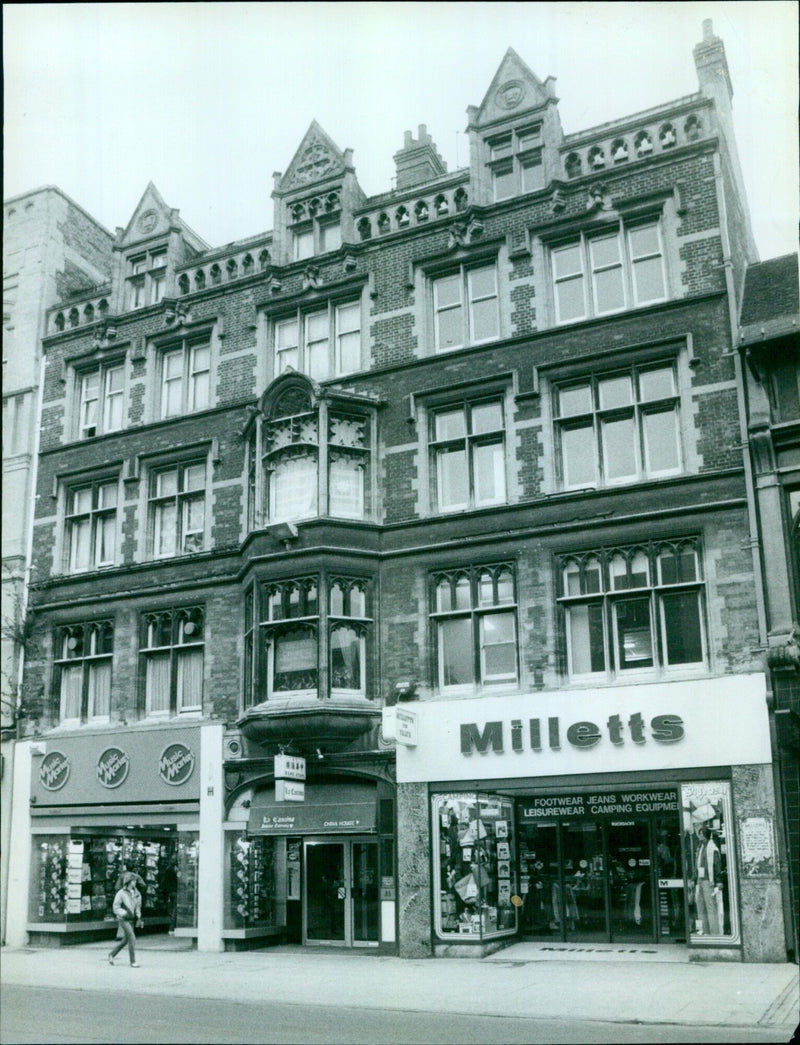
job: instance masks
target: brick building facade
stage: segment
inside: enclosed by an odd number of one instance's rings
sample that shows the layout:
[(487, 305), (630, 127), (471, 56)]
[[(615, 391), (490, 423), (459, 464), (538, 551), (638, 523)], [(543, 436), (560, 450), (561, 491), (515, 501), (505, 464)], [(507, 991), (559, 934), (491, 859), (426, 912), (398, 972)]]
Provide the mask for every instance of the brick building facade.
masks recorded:
[(44, 942), (105, 932), (110, 885), (124, 864), (143, 874), (149, 922), (195, 938), (202, 949), (259, 945), (272, 939), (371, 947), (405, 956), (484, 953), (515, 939), (680, 944), (739, 961), (784, 961), (787, 952), (763, 652), (766, 644), (735, 337), (745, 266), (756, 259), (732, 132), (725, 51), (708, 24), (695, 51), (699, 92), (597, 128), (564, 135), (552, 80), (540, 81), (510, 48), (480, 106), (468, 108), (469, 167), (449, 173), (424, 125), (396, 153), (396, 189), (370, 198), (359, 188), (352, 157), (313, 122), (284, 175), (275, 175), (273, 232), (212, 250), (149, 188), (115, 244), (112, 285), (48, 310), (34, 545), (36, 653), (27, 663), (25, 693), (43, 728), (18, 761), (18, 845), (20, 932)]

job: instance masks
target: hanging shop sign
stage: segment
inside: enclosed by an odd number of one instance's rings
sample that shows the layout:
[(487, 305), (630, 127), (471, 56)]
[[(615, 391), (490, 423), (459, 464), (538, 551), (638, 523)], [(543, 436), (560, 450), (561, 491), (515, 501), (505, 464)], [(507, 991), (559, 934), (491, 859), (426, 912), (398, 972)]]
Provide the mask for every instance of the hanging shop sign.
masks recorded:
[(111, 789), (119, 787), (127, 778), (130, 767), (130, 759), (126, 752), (117, 747), (109, 747), (102, 752), (97, 761), (97, 777), (102, 786)]
[(382, 731), (384, 739), (393, 740), (398, 744), (410, 747), (417, 746), (417, 716), (414, 712), (398, 706), (392, 706), (383, 708), (382, 715)]
[(276, 779), (292, 780), (297, 781), (305, 781), (306, 777), (306, 760), (303, 756), (290, 755), (281, 753), (276, 755), (274, 761), (274, 774)]
[(191, 748), (182, 743), (173, 743), (164, 748), (159, 759), (159, 775), (164, 782), (172, 786), (179, 786), (185, 783), (192, 774), (195, 762), (195, 755)]
[(642, 684), (634, 686), (484, 697), (471, 700), (420, 701), (414, 708), (417, 729), (416, 746), (397, 744), (397, 779), (399, 783), (491, 779), (656, 770), (769, 763), (772, 758), (765, 698), (766, 684), (763, 672), (724, 678)]
[(305, 798), (305, 783), (301, 781), (278, 779), (275, 784), (275, 798), (276, 802), (303, 802)]
[(64, 787), (70, 775), (70, 759), (60, 751), (52, 751), (44, 757), (40, 767), (39, 778), (42, 786), (49, 791), (57, 791)]

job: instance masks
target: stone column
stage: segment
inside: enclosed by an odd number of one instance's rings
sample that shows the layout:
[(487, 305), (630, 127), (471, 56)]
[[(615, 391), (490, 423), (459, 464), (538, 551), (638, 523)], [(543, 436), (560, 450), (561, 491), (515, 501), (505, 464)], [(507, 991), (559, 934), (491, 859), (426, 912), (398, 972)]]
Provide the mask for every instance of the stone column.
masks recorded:
[(432, 953), (431, 936), (431, 891), (430, 868), (431, 864), (430, 815), (427, 785), (423, 783), (398, 784), (397, 793), (398, 823), (399, 916), (399, 956), (406, 958), (430, 957)]

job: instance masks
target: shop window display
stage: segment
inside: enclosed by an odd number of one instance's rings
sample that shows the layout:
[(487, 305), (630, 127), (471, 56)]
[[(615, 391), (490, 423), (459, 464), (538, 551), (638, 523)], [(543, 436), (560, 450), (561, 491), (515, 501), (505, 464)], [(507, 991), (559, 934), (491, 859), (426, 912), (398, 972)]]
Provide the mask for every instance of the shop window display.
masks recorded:
[(177, 928), (195, 928), (197, 924), (198, 898), (197, 892), (199, 853), (199, 834), (195, 832), (181, 832), (178, 837), (177, 854)]
[(683, 827), (683, 850), (691, 943), (696, 944), (737, 941), (739, 936), (737, 912), (735, 875), (729, 875), (729, 861), (733, 850), (730, 784), (725, 782), (684, 783), (681, 787)]
[(226, 929), (266, 928), (285, 924), (285, 881), (282, 872), (286, 862), (285, 839), (268, 837), (249, 837), (244, 833), (227, 832), (226, 837), (226, 871), (224, 925)]
[(446, 794), (433, 797), (434, 826), (438, 829), (439, 845), (434, 848), (434, 876), (439, 885), (435, 915), (436, 933), (443, 938), (483, 939), (514, 933), (517, 927), (516, 909), (511, 902), (517, 891), (513, 803), (500, 797), (482, 794)]
[(143, 914), (146, 919), (169, 919), (174, 890), (175, 838), (133, 837), (122, 835), (74, 834), (70, 836), (34, 836), (31, 866), (32, 870), (30, 920), (37, 923), (81, 923), (104, 921), (113, 922), (112, 904), (123, 871), (135, 872), (141, 879)]

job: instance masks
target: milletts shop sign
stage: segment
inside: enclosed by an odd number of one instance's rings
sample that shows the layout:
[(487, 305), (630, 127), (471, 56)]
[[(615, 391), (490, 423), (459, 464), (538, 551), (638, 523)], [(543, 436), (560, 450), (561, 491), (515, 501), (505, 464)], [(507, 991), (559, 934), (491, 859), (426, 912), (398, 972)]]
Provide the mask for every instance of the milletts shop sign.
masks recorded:
[(418, 734), (416, 747), (397, 747), (397, 777), (399, 782), (478, 780), (594, 773), (628, 772), (768, 763), (771, 757), (763, 673), (742, 676), (598, 689), (582, 689), (441, 701), (421, 701), (414, 705)]

